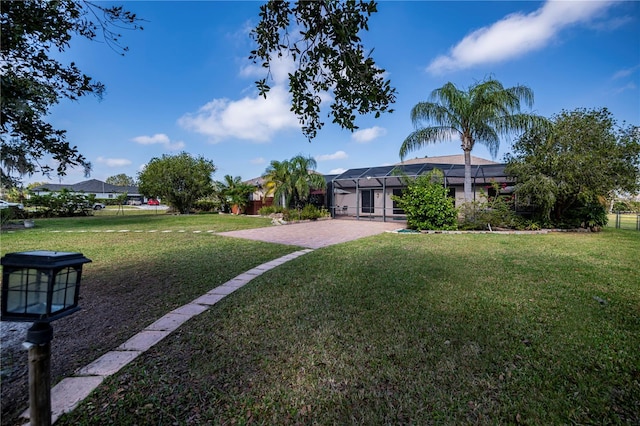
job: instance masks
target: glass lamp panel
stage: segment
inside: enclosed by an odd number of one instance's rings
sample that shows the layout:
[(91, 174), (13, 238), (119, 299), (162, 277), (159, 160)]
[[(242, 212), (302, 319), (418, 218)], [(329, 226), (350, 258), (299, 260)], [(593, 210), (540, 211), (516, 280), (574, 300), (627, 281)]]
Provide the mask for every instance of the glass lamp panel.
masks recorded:
[(62, 270), (56, 275), (52, 296), (52, 300), (51, 313), (54, 313), (58, 311), (74, 305), (75, 299), (75, 293), (77, 290), (77, 272), (75, 268), (70, 267)]
[(28, 279), (26, 293), (27, 300), (25, 312), (33, 314), (45, 314), (47, 311), (48, 275), (44, 272), (34, 269), (30, 269), (28, 275)]
[(26, 292), (29, 270), (20, 269), (10, 273), (8, 278), (7, 289), (7, 311), (13, 313), (24, 313), (26, 309)]

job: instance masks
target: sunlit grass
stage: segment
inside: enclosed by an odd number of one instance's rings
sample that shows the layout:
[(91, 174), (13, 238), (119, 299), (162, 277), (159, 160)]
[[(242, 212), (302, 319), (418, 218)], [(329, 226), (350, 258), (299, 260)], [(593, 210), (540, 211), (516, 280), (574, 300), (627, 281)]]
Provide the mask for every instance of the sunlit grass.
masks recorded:
[[(80, 312), (56, 321), (52, 352), (57, 355), (52, 358), (52, 384), (113, 349), (168, 312), (187, 303), (249, 269), (300, 248), (217, 236), (214, 232), (268, 225), (269, 221), (253, 218), (216, 215), (201, 216), (156, 216), (94, 217), (44, 220), (37, 219), (35, 228), (4, 232), (0, 236), (0, 254), (33, 250), (47, 250), (80, 252), (93, 261), (83, 267), (83, 278), (80, 291)], [(28, 404), (27, 379), (9, 383), (2, 377), (3, 403), (2, 424), (12, 424)], [(27, 359), (26, 358), (2, 359), (3, 374)], [(6, 400), (7, 385), (13, 389), (11, 402)], [(60, 346), (65, 346), (64, 358), (58, 351)]]
[(619, 216), (616, 214), (609, 214), (607, 226), (622, 229), (627, 229), (638, 230), (638, 224), (640, 219), (640, 215), (636, 214), (620, 214)]
[(156, 214), (152, 211), (139, 210), (127, 211), (122, 214), (116, 214), (108, 209), (97, 212), (94, 216), (83, 216), (67, 218), (35, 219), (36, 227), (28, 230), (13, 231), (27, 238), (32, 235), (41, 232), (59, 231), (74, 232), (89, 231), (93, 232), (110, 230), (149, 231), (176, 230), (195, 231), (200, 230), (218, 232), (269, 226), (271, 222), (269, 218), (213, 214), (187, 215)]
[(59, 424), (115, 423), (120, 424), (250, 424), (547, 424), (638, 423), (640, 419), (640, 276), (637, 262), (640, 257), (640, 233), (613, 230), (595, 234), (503, 235), (384, 235), (314, 251), (267, 273), (187, 324), (101, 386), (96, 393)]

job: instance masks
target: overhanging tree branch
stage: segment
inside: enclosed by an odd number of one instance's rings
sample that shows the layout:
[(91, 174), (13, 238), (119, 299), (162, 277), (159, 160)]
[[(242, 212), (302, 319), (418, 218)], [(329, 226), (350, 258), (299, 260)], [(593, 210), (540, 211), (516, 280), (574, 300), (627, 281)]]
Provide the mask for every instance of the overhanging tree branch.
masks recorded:
[[(395, 101), (396, 92), (383, 77), (384, 69), (378, 68), (371, 56), (372, 51), (366, 54), (359, 35), (360, 31), (368, 29), (368, 18), (377, 11), (376, 1), (352, 0), (347, 1), (328, 0), (324, 1), (300, 1), (293, 3), (278, 1), (271, 1), (261, 6), (260, 21), (250, 34), (258, 46), (249, 57), (254, 63), (259, 63), (267, 69), (267, 78), (255, 82), (260, 95), (266, 97), (270, 89), (267, 83), (273, 58), (289, 53), (296, 64), (296, 72), (289, 74), (289, 90), (293, 96), (291, 110), (298, 116), (304, 134), (310, 141), (325, 124), (320, 120), (321, 99), (320, 93), (330, 92), (334, 95), (328, 114), (337, 125), (352, 131), (357, 129), (355, 112), (362, 114), (374, 113), (377, 118), (383, 112), (392, 112), (391, 106)], [(301, 37), (292, 42), (290, 34), (292, 27)]]
[[(55, 170), (58, 175), (64, 175), (69, 167), (83, 167), (87, 175), (92, 165), (66, 139), (66, 131), (55, 128), (44, 120), (51, 108), (63, 98), (75, 100), (90, 93), (100, 97), (104, 94), (104, 85), (81, 72), (74, 62), (66, 65), (50, 56), (51, 51), (63, 52), (68, 48), (73, 35), (96, 41), (100, 35), (113, 50), (123, 55), (127, 48), (118, 43), (122, 35), (111, 29), (116, 28), (136, 30), (141, 28), (138, 17), (120, 6), (106, 7), (89, 1), (67, 0), (49, 1), (43, 0), (3, 1), (0, 16), (2, 39), (0, 54), (1, 91), (2, 95), (0, 123), (2, 156), (0, 175), (3, 185), (9, 187), (19, 184), (21, 176), (39, 173), (48, 175)], [(47, 165), (43, 158), (52, 158), (56, 166)]]

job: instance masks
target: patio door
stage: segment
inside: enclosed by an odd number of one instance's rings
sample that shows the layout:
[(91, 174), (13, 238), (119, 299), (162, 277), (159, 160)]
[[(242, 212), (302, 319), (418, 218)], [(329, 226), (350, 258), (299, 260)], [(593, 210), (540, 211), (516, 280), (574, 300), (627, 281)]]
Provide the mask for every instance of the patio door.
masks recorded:
[(365, 189), (361, 191), (361, 213), (374, 213), (374, 194), (372, 189)]

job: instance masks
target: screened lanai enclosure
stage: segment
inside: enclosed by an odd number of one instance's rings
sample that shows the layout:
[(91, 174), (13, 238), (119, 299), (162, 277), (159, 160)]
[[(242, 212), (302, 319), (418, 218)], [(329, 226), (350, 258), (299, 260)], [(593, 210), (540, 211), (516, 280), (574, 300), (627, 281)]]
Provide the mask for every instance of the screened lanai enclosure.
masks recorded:
[[(403, 210), (398, 207), (396, 202), (392, 200), (391, 195), (400, 196), (407, 181), (428, 173), (435, 169), (439, 169), (444, 175), (444, 185), (449, 191), (449, 195), (455, 199), (456, 208), (464, 203), (464, 164), (444, 164), (423, 163), (351, 169), (328, 179), (327, 192), (327, 202), (334, 218), (345, 217), (360, 219), (390, 221), (405, 221), (406, 217)], [(481, 189), (490, 196), (493, 190), (490, 186), (492, 182), (511, 184), (514, 180), (505, 175), (505, 164), (495, 164), (472, 165), (472, 184), (474, 200), (480, 197)]]

